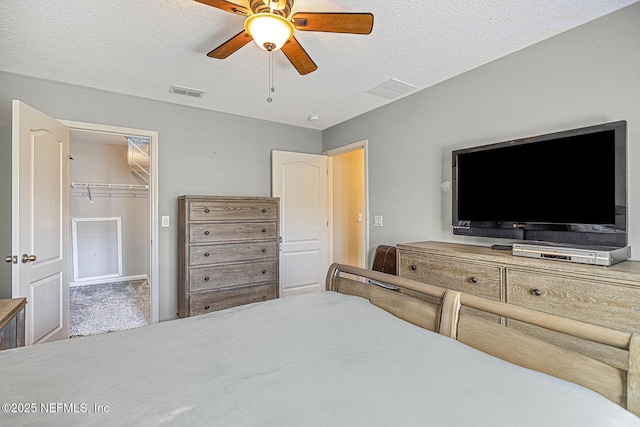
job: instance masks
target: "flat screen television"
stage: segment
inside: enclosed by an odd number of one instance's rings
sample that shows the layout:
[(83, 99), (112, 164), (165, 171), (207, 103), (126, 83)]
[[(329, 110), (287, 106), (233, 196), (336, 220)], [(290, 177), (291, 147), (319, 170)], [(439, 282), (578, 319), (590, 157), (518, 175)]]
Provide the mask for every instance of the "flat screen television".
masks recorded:
[(452, 221), (454, 234), (530, 241), (551, 242), (574, 245), (622, 247), (627, 245), (627, 121), (619, 121), (610, 123), (452, 151), (452, 176), (453, 204)]

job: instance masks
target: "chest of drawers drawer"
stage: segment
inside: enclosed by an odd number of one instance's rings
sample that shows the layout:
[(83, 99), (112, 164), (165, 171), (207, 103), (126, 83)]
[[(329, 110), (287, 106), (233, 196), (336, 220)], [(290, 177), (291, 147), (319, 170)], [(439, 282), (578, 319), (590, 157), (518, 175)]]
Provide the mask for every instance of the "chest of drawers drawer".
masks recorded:
[(190, 269), (189, 292), (196, 292), (225, 287), (230, 287), (269, 281), (275, 281), (277, 274), (277, 267), (275, 261), (271, 261), (244, 263), (238, 264), (228, 264), (209, 267), (194, 268)]
[(260, 222), (256, 223), (250, 222), (233, 222), (231, 223), (191, 223), (189, 229), (189, 239), (191, 243), (226, 242), (230, 241), (257, 240), (275, 239), (277, 236), (277, 224), (274, 222)]
[(189, 307), (188, 316), (203, 314), (236, 306), (269, 300), (277, 297), (275, 283), (270, 284), (264, 284), (240, 287), (233, 289), (225, 289), (217, 291), (203, 292), (189, 295)]
[(234, 201), (230, 200), (212, 201), (204, 200), (202, 201), (194, 201), (190, 204), (189, 211), (189, 220), (197, 221), (229, 220), (234, 221), (257, 220), (276, 220), (278, 216), (276, 209), (276, 204), (272, 201)]
[(217, 245), (192, 246), (189, 248), (190, 256), (190, 266), (254, 260), (264, 258), (276, 258), (278, 253), (278, 244), (274, 241), (266, 241), (264, 242), (254, 242)]

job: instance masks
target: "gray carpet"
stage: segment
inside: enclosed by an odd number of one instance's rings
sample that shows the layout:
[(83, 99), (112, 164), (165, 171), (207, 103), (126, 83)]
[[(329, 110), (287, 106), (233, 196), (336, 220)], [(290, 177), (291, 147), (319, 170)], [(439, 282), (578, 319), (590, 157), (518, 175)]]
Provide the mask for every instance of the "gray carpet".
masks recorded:
[(136, 280), (132, 281), (93, 285), (70, 287), (70, 336), (74, 337), (99, 334), (135, 328), (150, 324), (150, 309), (149, 284), (147, 280)]

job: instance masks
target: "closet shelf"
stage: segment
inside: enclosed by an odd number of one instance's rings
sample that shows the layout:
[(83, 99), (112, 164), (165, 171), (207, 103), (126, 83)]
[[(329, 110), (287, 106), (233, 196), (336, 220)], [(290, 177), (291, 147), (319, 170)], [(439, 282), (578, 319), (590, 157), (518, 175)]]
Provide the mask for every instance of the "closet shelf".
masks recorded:
[(103, 189), (110, 190), (108, 189), (127, 190), (148, 190), (149, 186), (141, 184), (121, 184), (99, 183), (84, 183), (72, 182), (69, 186), (73, 189), (79, 188), (83, 189), (88, 188)]
[(146, 196), (148, 192), (149, 186), (142, 184), (121, 184), (99, 183), (87, 183), (71, 182), (70, 184), (71, 194), (77, 196), (87, 196), (90, 202), (93, 202), (93, 196), (106, 196), (131, 197)]

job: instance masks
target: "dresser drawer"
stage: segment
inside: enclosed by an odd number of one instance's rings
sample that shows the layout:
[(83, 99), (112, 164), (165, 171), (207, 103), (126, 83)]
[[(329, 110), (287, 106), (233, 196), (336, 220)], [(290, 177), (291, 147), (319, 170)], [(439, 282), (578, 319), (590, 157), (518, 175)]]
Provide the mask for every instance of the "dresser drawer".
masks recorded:
[(275, 220), (278, 214), (277, 210), (277, 206), (276, 202), (262, 201), (191, 201), (189, 209), (189, 220), (201, 221), (214, 220)]
[(189, 235), (190, 243), (200, 243), (221, 242), (247, 240), (277, 239), (277, 222), (262, 222), (254, 223), (234, 222), (232, 223), (193, 223), (189, 225)]
[[(499, 301), (501, 300), (501, 271), (500, 267), (485, 265), (447, 257), (436, 256), (429, 254), (422, 254), (404, 251), (400, 251), (399, 262), (399, 276), (433, 285)], [(481, 317), (489, 321), (500, 323), (501, 317), (472, 308), (463, 307), (462, 312), (471, 315)]]
[(499, 301), (501, 300), (501, 269), (496, 266), (490, 266), (451, 258), (400, 251), (399, 262), (399, 276), (437, 286), (488, 298)]
[(204, 265), (220, 263), (246, 261), (264, 259), (276, 258), (278, 254), (278, 243), (274, 241), (260, 242), (240, 243), (217, 245), (193, 246), (189, 247), (189, 258), (191, 266)]
[(237, 286), (277, 280), (277, 266), (275, 261), (260, 262), (222, 265), (213, 267), (191, 268), (189, 272), (189, 292), (196, 292)]
[(277, 283), (264, 284), (252, 286), (245, 286), (229, 290), (224, 290), (205, 292), (189, 295), (189, 316), (197, 315), (241, 305), (273, 299), (277, 297)]
[(584, 279), (513, 269), (507, 269), (507, 302), (517, 305), (621, 330), (640, 332), (640, 288), (620, 286), (610, 283), (597, 282)]
[[(507, 269), (507, 302), (521, 306), (590, 323), (627, 331), (640, 332), (640, 289), (570, 277), (512, 269)], [(512, 328), (603, 361), (617, 367), (627, 369), (627, 355), (625, 351), (616, 349), (533, 326), (508, 319), (507, 325)]]

